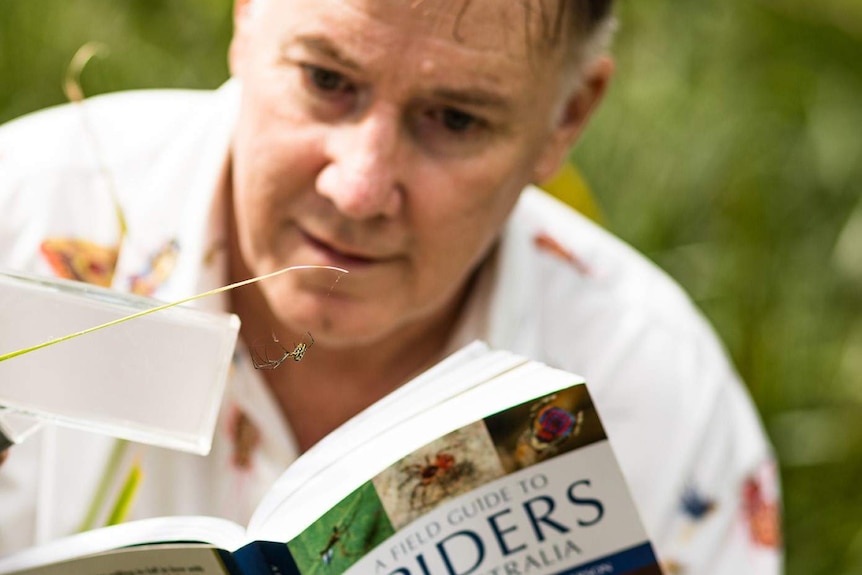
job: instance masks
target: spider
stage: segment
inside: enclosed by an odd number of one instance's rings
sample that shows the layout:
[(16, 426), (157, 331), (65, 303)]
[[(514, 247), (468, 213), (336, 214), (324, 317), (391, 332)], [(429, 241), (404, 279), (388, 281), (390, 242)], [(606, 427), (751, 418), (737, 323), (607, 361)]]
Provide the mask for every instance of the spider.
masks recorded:
[(533, 405), (530, 412), (528, 426), (517, 440), (513, 454), (514, 462), (518, 468), (527, 467), (557, 454), (561, 446), (572, 437), (579, 435), (584, 421), (584, 411), (571, 412), (554, 404), (555, 396), (550, 396)]
[(339, 525), (334, 525), (332, 531), (326, 544), (319, 554), (321, 560), (325, 565), (329, 565), (332, 561), (334, 554), (335, 548), (347, 530)]
[(450, 453), (441, 451), (436, 454), (433, 460), (426, 455), (424, 464), (417, 463), (405, 466), (401, 471), (407, 475), (401, 486), (413, 480), (417, 480), (411, 491), (410, 502), (411, 508), (417, 508), (417, 498), (419, 498), (420, 507), (425, 507), (440, 497), (432, 497), (432, 501), (427, 501), (428, 493), (435, 486), (442, 491), (442, 495), (448, 495), (450, 486), (464, 475), (470, 471), (471, 466), (470, 462), (457, 462), (455, 456)]
[[(324, 565), (329, 566), (337, 559), (336, 550), (340, 556), (348, 559), (356, 557), (356, 547), (364, 543), (360, 540), (364, 533), (355, 534), (351, 529), (358, 510), (361, 507), (360, 502), (362, 497), (361, 494), (359, 500), (353, 502), (354, 508), (347, 517), (342, 519), (340, 522), (333, 525), (326, 542), (322, 549), (317, 553), (320, 560)], [(379, 508), (374, 514), (376, 519), (380, 512)], [(365, 536), (373, 535), (373, 531), (368, 531)]]
[(574, 414), (560, 407), (552, 405), (545, 405), (540, 407), (533, 420), (530, 431), (531, 446), (538, 451), (552, 450), (572, 436), (579, 434), (584, 417), (582, 410)]
[(270, 359), (264, 346), (264, 357), (253, 348), (250, 350), (253, 364), (256, 369), (274, 369), (290, 358), (297, 362), (302, 360), (306, 352), (314, 343), (314, 339), (310, 332), (306, 332), (310, 340), (310, 343), (301, 342), (297, 344), (292, 351), (289, 351), (279, 343), (277, 337), (273, 333), (273, 338), (274, 342), (278, 343), (282, 351), (282, 355), (276, 359)]

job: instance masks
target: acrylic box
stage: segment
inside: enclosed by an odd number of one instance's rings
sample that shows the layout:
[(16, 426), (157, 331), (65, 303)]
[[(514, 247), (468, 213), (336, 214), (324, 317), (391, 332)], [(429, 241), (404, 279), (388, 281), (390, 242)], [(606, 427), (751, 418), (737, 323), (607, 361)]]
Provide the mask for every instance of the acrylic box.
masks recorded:
[[(179, 305), (0, 362), (0, 412), (7, 434), (15, 421), (20, 429), (28, 416), (66, 426), (81, 428), (122, 438), (200, 454), (208, 454), (236, 342), (240, 319), (231, 314), (207, 312)], [(154, 307), (163, 302), (76, 282), (0, 272), (0, 356)]]

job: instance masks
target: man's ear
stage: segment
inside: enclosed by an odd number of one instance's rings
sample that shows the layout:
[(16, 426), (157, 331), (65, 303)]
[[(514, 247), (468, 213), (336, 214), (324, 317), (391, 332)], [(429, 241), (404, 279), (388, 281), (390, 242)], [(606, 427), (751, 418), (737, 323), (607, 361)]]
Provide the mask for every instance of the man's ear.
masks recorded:
[(551, 134), (536, 165), (534, 183), (541, 183), (553, 176), (567, 156), (569, 151), (581, 133), (591, 115), (603, 98), (614, 70), (614, 62), (610, 56), (600, 56), (587, 68), (581, 85), (568, 96), (562, 107)]
[(228, 56), (230, 72), (234, 76), (238, 75), (242, 67), (250, 37), (249, 29), (250, 25), (252, 6), (255, 0), (235, 0), (234, 5), (233, 17), (234, 21), (234, 33), (230, 44)]

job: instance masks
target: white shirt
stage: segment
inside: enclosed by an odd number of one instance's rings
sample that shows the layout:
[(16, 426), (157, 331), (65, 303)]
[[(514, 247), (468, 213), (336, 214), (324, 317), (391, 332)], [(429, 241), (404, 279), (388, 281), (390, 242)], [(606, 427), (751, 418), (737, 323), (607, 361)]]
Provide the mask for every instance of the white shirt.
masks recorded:
[[(754, 407), (712, 331), (681, 290), (667, 276), (621, 241), (540, 191), (531, 188), (524, 191), (493, 256), (485, 265), (450, 344), (451, 351), (476, 338), (584, 376), (649, 534), (668, 573), (774, 574), (781, 571), (777, 469)], [(0, 128), (0, 266), (40, 274), (58, 274), (85, 280), (109, 279), (115, 289), (144, 291), (167, 302), (226, 283), (220, 198), (215, 192), (224, 170), (240, 89), (231, 81), (216, 92), (152, 91), (115, 94), (37, 113)], [(219, 515), (244, 523), (267, 488), (298, 453), (290, 428), (260, 377), (244, 356), (237, 356), (210, 455), (201, 457), (136, 445), (128, 446), (115, 481), (121, 481), (137, 457), (144, 476), (131, 518), (171, 514)], [(80, 525), (116, 441), (82, 432), (49, 428), (13, 449), (0, 474), (0, 554), (75, 531)], [(119, 226), (110, 197), (115, 188), (129, 228), (115, 265)], [(215, 298), (200, 306), (223, 310), (226, 301)]]

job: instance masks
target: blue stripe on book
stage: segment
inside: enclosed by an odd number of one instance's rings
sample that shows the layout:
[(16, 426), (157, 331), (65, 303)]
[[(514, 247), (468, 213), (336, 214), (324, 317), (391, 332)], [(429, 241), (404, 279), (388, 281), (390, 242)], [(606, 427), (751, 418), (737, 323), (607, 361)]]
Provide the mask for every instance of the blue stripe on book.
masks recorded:
[(256, 541), (246, 545), (235, 552), (232, 557), (240, 567), (242, 575), (301, 575), (290, 553), (286, 544), (266, 541)]
[(604, 575), (608, 574), (621, 575), (651, 565), (656, 565), (657, 561), (650, 543), (646, 542), (642, 544), (588, 563), (579, 565), (560, 572), (554, 575)]

